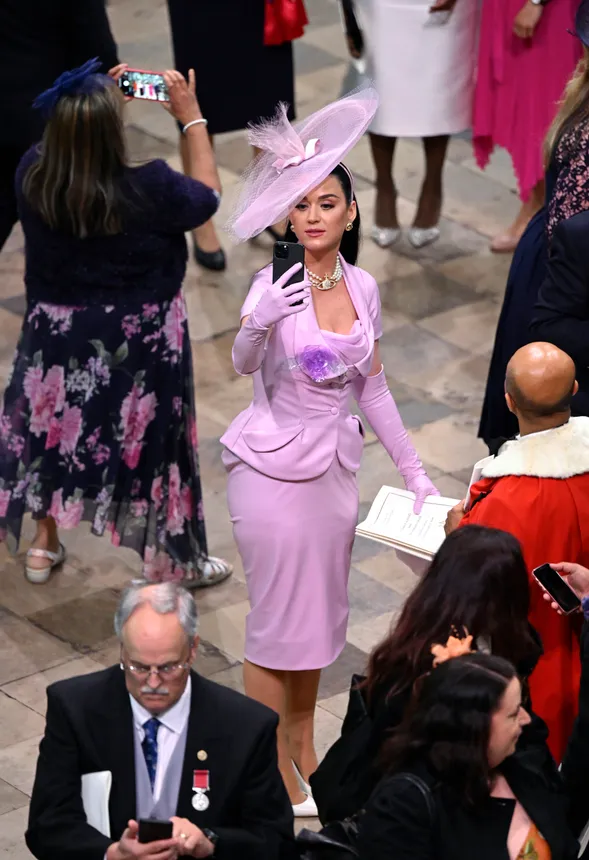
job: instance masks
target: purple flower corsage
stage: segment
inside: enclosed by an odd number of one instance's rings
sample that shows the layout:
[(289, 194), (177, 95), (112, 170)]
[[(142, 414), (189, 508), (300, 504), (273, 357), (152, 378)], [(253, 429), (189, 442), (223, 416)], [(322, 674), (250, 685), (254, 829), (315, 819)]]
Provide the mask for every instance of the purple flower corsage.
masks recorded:
[(297, 362), (300, 369), (312, 380), (316, 383), (322, 383), (333, 380), (343, 378), (347, 371), (347, 367), (335, 352), (326, 346), (312, 345), (307, 345), (297, 357)]

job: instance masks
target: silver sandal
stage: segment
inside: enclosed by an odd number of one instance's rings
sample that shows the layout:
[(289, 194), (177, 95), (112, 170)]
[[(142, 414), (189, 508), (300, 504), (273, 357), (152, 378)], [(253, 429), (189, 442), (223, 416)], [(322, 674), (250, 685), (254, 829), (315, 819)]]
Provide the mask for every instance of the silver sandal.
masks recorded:
[(50, 561), (50, 566), (42, 568), (34, 568), (30, 567), (25, 563), (25, 576), (28, 581), (35, 584), (43, 584), (47, 582), (53, 570), (64, 562), (66, 557), (66, 551), (64, 546), (60, 543), (59, 552), (54, 552), (38, 548), (30, 548), (26, 554), (26, 558), (43, 558)]

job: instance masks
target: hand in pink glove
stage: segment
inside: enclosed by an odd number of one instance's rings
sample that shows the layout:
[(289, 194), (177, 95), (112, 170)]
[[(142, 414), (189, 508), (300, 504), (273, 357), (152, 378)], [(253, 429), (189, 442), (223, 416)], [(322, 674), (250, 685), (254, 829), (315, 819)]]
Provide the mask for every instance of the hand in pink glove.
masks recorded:
[(241, 327), (234, 342), (232, 354), (235, 369), (239, 375), (248, 375), (258, 370), (263, 362), (266, 344), (270, 327), (290, 315), (299, 313), (306, 309), (310, 301), (310, 285), (304, 281), (282, 288), (294, 274), (301, 269), (301, 264), (297, 263), (292, 267), (279, 279), (264, 291), (253, 310)]
[(285, 286), (293, 275), (302, 269), (302, 263), (296, 263), (274, 283), (269, 286), (261, 296), (252, 313), (258, 326), (268, 328), (290, 315), (299, 313), (306, 309), (310, 300), (310, 285), (304, 281)]
[(427, 476), (415, 449), (409, 439), (396, 405), (388, 386), (383, 368), (380, 373), (369, 377), (356, 379), (354, 385), (357, 402), (377, 436), (393, 460), (404, 480), (406, 488), (415, 494), (414, 514), (420, 514), (425, 498), (429, 495), (441, 495)]
[(440, 492), (433, 484), (423, 469), (422, 473), (418, 474), (414, 477), (407, 478), (405, 482), (408, 490), (415, 493), (415, 502), (413, 512), (418, 515), (421, 511), (425, 500), (429, 495), (436, 496), (440, 496)]

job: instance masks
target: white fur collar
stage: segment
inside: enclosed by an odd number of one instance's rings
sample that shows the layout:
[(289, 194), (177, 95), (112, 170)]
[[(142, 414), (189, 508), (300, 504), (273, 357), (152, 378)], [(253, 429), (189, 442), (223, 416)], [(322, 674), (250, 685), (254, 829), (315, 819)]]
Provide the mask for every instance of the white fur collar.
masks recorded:
[(573, 417), (565, 424), (556, 428), (535, 433), (506, 442), (500, 449), (498, 455), (483, 470), (483, 478), (496, 478), (509, 475), (564, 479), (589, 472), (589, 417)]

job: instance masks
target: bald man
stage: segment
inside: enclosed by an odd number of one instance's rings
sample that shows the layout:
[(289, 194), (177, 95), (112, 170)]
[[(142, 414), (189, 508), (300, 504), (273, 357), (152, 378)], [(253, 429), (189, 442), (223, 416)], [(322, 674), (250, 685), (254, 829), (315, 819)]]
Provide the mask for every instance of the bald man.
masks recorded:
[[(587, 566), (589, 562), (589, 417), (571, 417), (570, 402), (577, 389), (574, 363), (564, 352), (549, 343), (532, 343), (518, 350), (509, 362), (505, 383), (505, 396), (508, 408), (518, 419), (520, 435), (502, 446), (497, 455), (484, 469), (482, 479), (472, 487), (466, 513), (462, 502), (449, 513), (446, 528), (447, 534), (459, 526), (473, 523), (506, 530), (519, 539), (529, 571), (545, 563), (567, 559)], [(580, 671), (578, 651), (578, 627), (576, 618), (556, 616), (542, 598), (541, 589), (530, 575), (530, 621), (542, 638), (544, 654), (530, 679), (533, 709), (547, 722), (550, 731), (549, 745), (557, 761), (561, 760), (577, 709)]]

